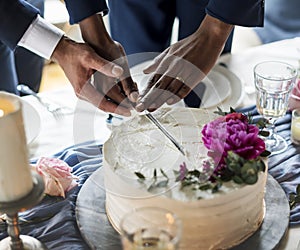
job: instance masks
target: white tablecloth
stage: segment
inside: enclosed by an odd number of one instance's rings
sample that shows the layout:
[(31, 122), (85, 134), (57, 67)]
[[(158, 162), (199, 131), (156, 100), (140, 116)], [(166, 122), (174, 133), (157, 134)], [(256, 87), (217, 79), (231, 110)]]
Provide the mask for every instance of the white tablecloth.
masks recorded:
[[(49, 156), (69, 146), (83, 142), (96, 139), (104, 141), (109, 136), (110, 132), (106, 125), (107, 114), (94, 108), (93, 106), (83, 101), (78, 100), (71, 88), (61, 89), (57, 91), (42, 93), (41, 96), (44, 96), (53, 101), (74, 108), (75, 114), (64, 116), (62, 120), (57, 120), (35, 99), (31, 95), (23, 98), (32, 104), (36, 109), (40, 115), (41, 119), (40, 130), (35, 140), (29, 144), (30, 159), (45, 156)], [(248, 49), (241, 53), (222, 56), (218, 61), (226, 64), (229, 70), (233, 72), (243, 81), (245, 94), (243, 101), (239, 107), (246, 106), (255, 103), (253, 78), (253, 68), (258, 62), (269, 60), (278, 60), (286, 62), (298, 67), (298, 62), (300, 58), (300, 37), (294, 39), (281, 41)], [(283, 241), (279, 249), (286, 249), (291, 250), (296, 249), (300, 238), (300, 227), (290, 228), (287, 235)]]

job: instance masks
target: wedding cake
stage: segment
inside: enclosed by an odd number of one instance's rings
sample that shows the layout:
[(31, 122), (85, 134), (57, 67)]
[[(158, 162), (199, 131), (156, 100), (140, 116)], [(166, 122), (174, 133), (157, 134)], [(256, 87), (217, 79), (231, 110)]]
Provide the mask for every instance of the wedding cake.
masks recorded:
[[(240, 243), (253, 234), (260, 226), (263, 220), (265, 211), (264, 202), (264, 192), (267, 174), (267, 170), (257, 172), (256, 179), (251, 184), (243, 183), (236, 183), (242, 178), (249, 180), (248, 176), (242, 170), (242, 177), (236, 176), (229, 181), (220, 181), (220, 173), (224, 173), (224, 161), (222, 169), (207, 168), (207, 164), (215, 161), (217, 157), (212, 154), (212, 150), (208, 146), (209, 137), (211, 132), (204, 126), (219, 117), (211, 112), (200, 109), (176, 108), (163, 108), (153, 114), (163, 125), (181, 144), (186, 152), (184, 157), (166, 136), (151, 123), (145, 115), (138, 115), (119, 126), (113, 128), (111, 136), (104, 144), (104, 165), (106, 196), (106, 207), (108, 216), (115, 229), (120, 232), (120, 221), (125, 214), (139, 207), (161, 207), (173, 212), (181, 219), (183, 226), (180, 249), (227, 249)], [(253, 168), (249, 167), (246, 172), (253, 173)], [(220, 127), (217, 127), (215, 132), (220, 133)], [(211, 156), (215, 157), (212, 162)], [(223, 162), (219, 157), (218, 161)]]

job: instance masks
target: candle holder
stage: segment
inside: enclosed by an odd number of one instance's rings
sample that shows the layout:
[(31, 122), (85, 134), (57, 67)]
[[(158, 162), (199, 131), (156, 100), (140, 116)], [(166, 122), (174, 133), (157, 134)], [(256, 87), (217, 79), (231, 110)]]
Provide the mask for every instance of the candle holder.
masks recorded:
[(29, 194), (22, 198), (15, 201), (7, 202), (0, 202), (0, 212), (7, 214), (7, 225), (8, 223), (7, 231), (9, 236), (4, 239), (0, 241), (0, 249), (10, 250), (8, 249), (17, 250), (29, 249), (32, 250), (38, 249), (40, 250), (47, 249), (45, 245), (35, 238), (30, 236), (20, 235), (20, 230), (18, 222), (18, 212), (24, 211), (40, 202), (42, 200), (44, 193), (44, 182), (42, 178), (36, 172), (32, 172), (33, 182), (33, 187)]

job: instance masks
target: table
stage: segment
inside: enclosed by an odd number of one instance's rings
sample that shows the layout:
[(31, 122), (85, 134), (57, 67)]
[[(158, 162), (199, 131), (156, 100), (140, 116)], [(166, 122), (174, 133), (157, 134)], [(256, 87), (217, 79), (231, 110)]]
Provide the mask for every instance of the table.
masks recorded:
[[(86, 141), (96, 139), (102, 141), (109, 137), (110, 131), (106, 126), (105, 120), (108, 116), (104, 113), (96, 110), (89, 104), (76, 98), (71, 87), (66, 89), (41, 94), (49, 98), (76, 108), (75, 114), (64, 117), (64, 119), (58, 121), (39, 104), (32, 96), (24, 97), (40, 112), (42, 124), (40, 134), (29, 146), (30, 157), (33, 159), (42, 156), (49, 156), (69, 146)], [(269, 60), (279, 60), (287, 62), (298, 67), (298, 61), (300, 58), (300, 38), (291, 39), (251, 48), (241, 53), (222, 56), (218, 61), (227, 65), (227, 67), (243, 80), (245, 91), (245, 97), (240, 107), (246, 106), (254, 103), (253, 75), (252, 71), (255, 64), (262, 61)], [(300, 227), (294, 227), (289, 229), (286, 237), (281, 243), (279, 249), (296, 249), (299, 241)]]

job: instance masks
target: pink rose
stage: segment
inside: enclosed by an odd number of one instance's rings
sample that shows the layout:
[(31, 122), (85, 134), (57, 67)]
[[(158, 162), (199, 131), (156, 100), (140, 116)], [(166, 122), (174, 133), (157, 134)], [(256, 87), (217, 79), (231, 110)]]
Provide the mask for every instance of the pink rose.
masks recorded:
[(67, 192), (77, 185), (76, 178), (71, 173), (71, 168), (68, 164), (61, 160), (52, 158), (41, 157), (35, 167), (37, 172), (42, 176), (45, 183), (45, 193), (54, 196), (61, 196), (65, 198), (65, 192)]

